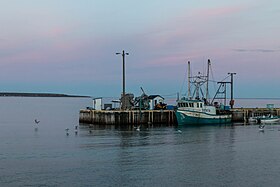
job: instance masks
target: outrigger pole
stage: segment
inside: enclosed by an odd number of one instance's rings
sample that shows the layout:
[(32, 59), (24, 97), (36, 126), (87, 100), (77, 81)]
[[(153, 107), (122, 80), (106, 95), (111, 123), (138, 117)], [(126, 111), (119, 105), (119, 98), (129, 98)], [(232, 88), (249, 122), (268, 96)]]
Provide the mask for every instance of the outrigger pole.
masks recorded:
[(228, 73), (231, 77), (231, 97), (230, 104), (232, 110), (233, 108), (234, 103), (233, 94), (233, 75), (236, 75), (236, 73)]
[(209, 58), (208, 61), (207, 71), (206, 84), (206, 99), (205, 97), (206, 101), (208, 100), (209, 92), (209, 85), (208, 87), (209, 83), (209, 70), (211, 63)]
[(188, 61), (188, 99), (191, 99), (191, 95), (190, 84), (190, 61)]

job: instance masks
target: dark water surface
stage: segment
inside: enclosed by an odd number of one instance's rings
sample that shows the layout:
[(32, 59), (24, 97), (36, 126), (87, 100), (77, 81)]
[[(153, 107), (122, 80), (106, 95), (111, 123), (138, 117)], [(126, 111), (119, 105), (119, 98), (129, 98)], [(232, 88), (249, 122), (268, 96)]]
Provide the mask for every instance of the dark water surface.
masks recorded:
[[(95, 126), (90, 134), (87, 126), (80, 126), (76, 136), (74, 132), (74, 126), (78, 125), (79, 109), (91, 105), (91, 99), (65, 98), (0, 98), (0, 186), (235, 186), (280, 186), (280, 125), (267, 125), (264, 132), (260, 132), (257, 125), (245, 125), (198, 127), (153, 127), (143, 128), (139, 131), (119, 128), (112, 126), (103, 127)], [(36, 132), (34, 120), (36, 117), (40, 122)], [(65, 128), (69, 128), (69, 136), (66, 135)]]

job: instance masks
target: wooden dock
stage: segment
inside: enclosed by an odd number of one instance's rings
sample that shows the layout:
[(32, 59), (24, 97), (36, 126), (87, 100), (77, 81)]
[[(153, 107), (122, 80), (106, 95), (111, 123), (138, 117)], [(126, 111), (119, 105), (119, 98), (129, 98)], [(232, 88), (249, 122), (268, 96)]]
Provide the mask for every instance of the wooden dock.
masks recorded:
[(80, 123), (93, 124), (116, 125), (128, 125), (147, 124), (151, 124), (172, 125), (177, 124), (176, 118), (175, 114), (173, 110), (142, 110), (141, 112), (138, 110), (109, 110), (111, 111), (103, 110), (80, 110), (80, 117), (79, 119)]
[(271, 114), (275, 116), (280, 116), (280, 108), (236, 108), (231, 110), (232, 112), (232, 121), (235, 122), (242, 122), (247, 123), (249, 118), (255, 116), (264, 116), (262, 115), (268, 116), (266, 115)]
[[(85, 109), (80, 111), (80, 115), (79, 119), (80, 123), (88, 124), (105, 125), (133, 125), (146, 124), (150, 125), (154, 124), (163, 125), (177, 125), (177, 122), (174, 110), (142, 110), (141, 112), (138, 110), (95, 110)], [(231, 110), (232, 112), (232, 122), (242, 122), (247, 123), (250, 116), (261, 116), (271, 114), (275, 116), (280, 116), (280, 108), (272, 108), (274, 109), (266, 108), (236, 108)]]

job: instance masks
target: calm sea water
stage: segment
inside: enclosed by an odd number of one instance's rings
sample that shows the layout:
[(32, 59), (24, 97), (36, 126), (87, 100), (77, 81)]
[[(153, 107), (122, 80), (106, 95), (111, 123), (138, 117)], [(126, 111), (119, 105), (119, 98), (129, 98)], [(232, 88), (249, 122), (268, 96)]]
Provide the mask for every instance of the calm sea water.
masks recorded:
[[(235, 186), (280, 186), (280, 164), (279, 160), (280, 150), (280, 124), (266, 126), (264, 132), (260, 132), (257, 125), (241, 125), (186, 127), (153, 127), (143, 128), (139, 131), (119, 128), (112, 126), (95, 126), (90, 134), (87, 126), (79, 126), (78, 135), (74, 134), (74, 126), (78, 125), (79, 109), (91, 105), (91, 99), (69, 98), (34, 98), (0, 97), (0, 186)], [(37, 132), (35, 128), (34, 119), (40, 120)], [(69, 137), (65, 133), (65, 128), (69, 128)]]

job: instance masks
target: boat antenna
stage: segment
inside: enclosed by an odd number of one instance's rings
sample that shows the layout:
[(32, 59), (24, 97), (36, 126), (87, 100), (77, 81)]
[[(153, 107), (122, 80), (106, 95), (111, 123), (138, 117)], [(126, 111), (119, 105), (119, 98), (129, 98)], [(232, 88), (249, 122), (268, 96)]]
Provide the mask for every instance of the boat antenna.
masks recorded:
[(191, 97), (190, 95), (191, 95), (190, 85), (191, 87), (190, 82), (190, 61), (188, 61), (188, 99), (192, 98)]

